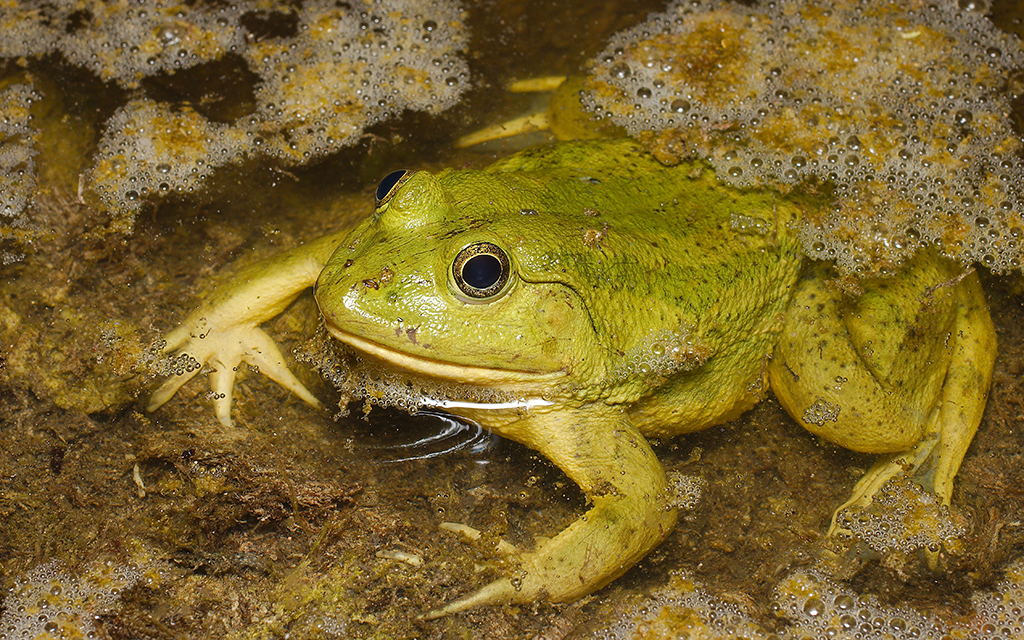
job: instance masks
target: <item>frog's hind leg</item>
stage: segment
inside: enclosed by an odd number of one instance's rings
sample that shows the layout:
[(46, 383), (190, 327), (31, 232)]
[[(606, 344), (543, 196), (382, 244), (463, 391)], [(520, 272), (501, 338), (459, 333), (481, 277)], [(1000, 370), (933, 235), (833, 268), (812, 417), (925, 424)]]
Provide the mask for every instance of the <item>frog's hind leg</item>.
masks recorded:
[[(944, 504), (949, 504), (955, 475), (980, 422), (988, 394), (996, 350), (995, 335), (977, 275), (932, 253), (923, 253), (892, 278), (866, 281), (864, 293), (854, 298), (829, 285), (829, 267), (817, 265), (799, 282), (786, 318), (785, 328), (769, 369), (770, 383), (778, 399), (791, 415), (808, 430), (852, 450), (884, 454), (855, 486), (852, 497), (836, 511), (867, 508), (887, 480), (904, 473), (938, 496)], [(839, 531), (834, 516), (830, 534)]]
[(584, 77), (547, 76), (518, 81), (509, 85), (507, 89), (514, 93), (537, 93), (537, 99), (529, 112), (511, 120), (489, 126), (461, 137), (456, 141), (456, 145), (463, 148), (538, 131), (549, 131), (553, 139), (565, 141), (616, 137), (626, 135), (624, 130), (611, 124), (608, 119), (598, 119), (584, 109), (579, 95), (584, 85)]
[(484, 605), (534, 602), (540, 600), (563, 602), (575, 600), (602, 587), (623, 573), (666, 537), (674, 526), (677, 517), (664, 471), (648, 444), (626, 416), (599, 406), (591, 411), (560, 410), (532, 416), (493, 429), (498, 433), (536, 449), (560, 468), (583, 490), (592, 506), (586, 513), (556, 535), (539, 544), (533, 551), (514, 555), (505, 561), (507, 576), (494, 581), (475, 592), (428, 613), (423, 617), (432, 619)]
[(536, 131), (545, 131), (550, 128), (549, 103), (552, 93), (566, 81), (566, 76), (547, 76), (512, 82), (506, 89), (512, 93), (539, 93), (540, 99), (528, 113), (504, 122), (488, 126), (460, 137), (456, 142), (456, 147), (463, 148)]

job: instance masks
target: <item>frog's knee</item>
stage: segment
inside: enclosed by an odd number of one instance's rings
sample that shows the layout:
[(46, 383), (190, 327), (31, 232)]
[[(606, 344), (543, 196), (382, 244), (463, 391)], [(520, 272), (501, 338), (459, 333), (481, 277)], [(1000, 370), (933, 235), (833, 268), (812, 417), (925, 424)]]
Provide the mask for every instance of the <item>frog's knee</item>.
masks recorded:
[[(930, 415), (921, 415), (910, 407), (904, 406), (898, 411), (890, 404), (872, 396), (885, 395), (885, 391), (876, 388), (867, 393), (855, 393), (845, 398), (837, 394), (815, 393), (790, 387), (775, 391), (782, 406), (809, 432), (851, 450), (863, 453), (893, 453), (907, 450), (920, 441), (934, 417)], [(909, 412), (915, 415), (901, 415)]]

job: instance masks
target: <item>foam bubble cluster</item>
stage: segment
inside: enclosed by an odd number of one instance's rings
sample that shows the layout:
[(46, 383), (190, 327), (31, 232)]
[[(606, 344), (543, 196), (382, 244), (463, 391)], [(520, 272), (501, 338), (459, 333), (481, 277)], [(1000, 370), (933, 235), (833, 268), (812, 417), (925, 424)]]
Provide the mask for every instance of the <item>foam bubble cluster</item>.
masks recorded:
[(117, 0), (107, 1), (78, 0), (58, 3), (29, 2), (5, 4), (0, 10), (0, 25), (6, 36), (0, 39), (0, 56), (9, 57), (44, 54), (57, 49), (69, 62), (89, 68), (104, 80), (114, 81), (128, 88), (135, 88), (142, 78), (159, 73), (172, 72), (217, 59), (243, 45), (245, 33), (238, 23), (242, 10), (238, 4), (198, 3), (194, 6), (178, 2)]
[(362, 10), (353, 10), (331, 0), (306, 0), (298, 12), (298, 34), (295, 38), (262, 40), (245, 50), (249, 65), (264, 81), (257, 87), (258, 115), (253, 125), (269, 131), (268, 152), (297, 162), (335, 150), (352, 141), (365, 126), (406, 109), (437, 113), (453, 105), (467, 86), (468, 74), (465, 62), (456, 53), (465, 43), (460, 10), (454, 3), (401, 0), (355, 3)]
[(211, 122), (187, 106), (176, 108), (147, 99), (138, 99), (119, 109), (108, 121), (106, 134), (100, 142), (96, 163), (91, 172), (95, 191), (107, 208), (137, 211), (145, 200), (171, 192), (190, 193), (202, 188), (204, 182), (217, 166), (242, 159), (251, 149), (251, 136), (244, 131), (226, 124)]
[[(307, 163), (355, 142), (365, 128), (408, 109), (437, 113), (453, 105), (469, 85), (467, 65), (461, 55), (467, 42), (461, 6), (452, 0), (358, 0), (342, 3), (331, 0), (305, 0), (300, 3), (248, 0), (231, 3), (174, 3), (161, 0), (76, 0), (56, 3), (30, 1), (0, 4), (0, 57), (42, 56), (59, 52), (68, 62), (90, 69), (100, 78), (137, 90), (145, 77), (171, 74), (233, 53), (255, 74), (255, 110), (230, 122), (212, 122), (194, 107), (160, 104), (139, 92), (108, 121), (92, 167), (86, 174), (84, 185), (124, 228), (129, 228), (143, 202), (166, 193), (186, 193), (200, 190), (206, 177), (219, 166), (240, 163), (250, 157), (270, 157), (290, 165)], [(253, 33), (247, 25), (276, 24), (274, 34)]]
[[(35, 143), (38, 133), (30, 124), (30, 106), (39, 97), (29, 85), (17, 84), (0, 91), (0, 239), (18, 238), (19, 228), (24, 227), (25, 221), (21, 217), (36, 188)], [(18, 257), (5, 251), (0, 254), (0, 259), (5, 264)]]
[(1016, 38), (997, 30), (985, 17), (950, 0), (916, 3), (869, 0), (770, 2), (749, 6), (714, 0), (684, 0), (615, 37), (591, 65), (583, 96), (585, 107), (647, 141), (662, 161), (675, 162), (687, 157), (706, 158), (725, 182), (742, 187), (770, 186), (785, 191), (799, 185), (833, 192), (835, 206), (807, 215), (800, 232), (808, 256), (834, 260), (845, 273), (886, 273), (925, 244), (935, 243), (963, 263), (980, 262), (999, 272), (1021, 268), (1024, 204), (1021, 138), (1011, 129), (1008, 78), (1020, 70), (1024, 55)]
[(692, 579), (682, 574), (676, 574), (671, 581), (671, 586), (653, 595), (650, 603), (636, 607), (630, 612), (623, 614), (616, 623), (594, 634), (594, 640), (624, 640), (636, 638), (686, 638), (703, 639), (732, 637), (753, 640), (778, 640), (778, 636), (770, 636), (738, 605), (720, 600), (705, 591)]
[(708, 482), (706, 478), (702, 476), (680, 474), (675, 472), (667, 472), (671, 496), (669, 502), (675, 507), (685, 510), (692, 510), (696, 508), (707, 492)]
[(998, 583), (992, 591), (978, 591), (972, 597), (972, 615), (951, 621), (905, 606), (886, 606), (873, 595), (859, 596), (815, 570), (797, 571), (778, 583), (774, 593), (776, 614), (787, 619), (794, 624), (792, 637), (845, 637), (860, 640), (901, 640), (908, 638), (923, 640), (964, 640), (982, 638), (989, 640), (1012, 640), (1024, 633), (1024, 563), (1019, 560), (1007, 569), (1006, 578)]
[(617, 640), (629, 638), (743, 638), (750, 640), (803, 640), (807, 638), (848, 638), (852, 640), (964, 640), (982, 638), (989, 640), (1011, 640), (1024, 635), (1024, 562), (1018, 561), (1007, 569), (1006, 577), (991, 591), (978, 591), (972, 597), (972, 614), (949, 621), (911, 607), (885, 605), (872, 595), (860, 596), (815, 569), (800, 569), (786, 576), (775, 586), (770, 609), (785, 625), (776, 633), (758, 622), (750, 613), (733, 603), (724, 601), (705, 591), (693, 580), (681, 574), (674, 576), (669, 587), (653, 595), (649, 602), (621, 616), (617, 622), (592, 637), (603, 640)]
[(953, 629), (935, 616), (904, 606), (886, 606), (871, 595), (861, 597), (814, 570), (802, 570), (789, 575), (775, 587), (773, 608), (778, 616), (788, 619), (803, 634), (813, 637), (846, 637), (861, 640), (900, 640), (907, 638), (934, 640), (972, 637), (964, 633), (966, 629)]
[(614, 368), (613, 375), (619, 379), (627, 379), (638, 375), (645, 376), (668, 376), (676, 372), (695, 369), (703, 365), (712, 354), (711, 348), (705, 344), (688, 328), (681, 328), (673, 331), (659, 330), (649, 335), (637, 346), (626, 352)]
[(959, 548), (962, 537), (968, 533), (967, 522), (932, 494), (907, 477), (899, 476), (888, 481), (874, 496), (872, 505), (866, 509), (846, 509), (838, 514), (837, 524), (850, 535), (864, 542), (872, 549), (884, 554), (894, 552), (910, 553), (922, 548), (935, 554), (944, 548), (948, 550)]
[(440, 407), (442, 402), (469, 403), (484, 405), (508, 405), (527, 406), (527, 399), (510, 391), (480, 386), (435, 380), (398, 371), (391, 367), (367, 360), (332, 338), (321, 327), (314, 338), (296, 353), (297, 359), (311, 365), (343, 394), (341, 402), (343, 416), (346, 412), (345, 406), (349, 400), (364, 400), (364, 412), (369, 412), (371, 406), (389, 407), (416, 414), (422, 407)]
[(53, 561), (36, 567), (20, 579), (4, 601), (4, 612), (0, 619), (0, 640), (44, 640), (60, 638), (95, 638), (97, 631), (93, 623), (95, 616), (106, 612), (117, 602), (122, 592), (143, 578), (143, 572), (134, 566), (110, 562), (97, 562), (87, 567), (82, 578), (75, 578), (67, 574), (59, 562)]

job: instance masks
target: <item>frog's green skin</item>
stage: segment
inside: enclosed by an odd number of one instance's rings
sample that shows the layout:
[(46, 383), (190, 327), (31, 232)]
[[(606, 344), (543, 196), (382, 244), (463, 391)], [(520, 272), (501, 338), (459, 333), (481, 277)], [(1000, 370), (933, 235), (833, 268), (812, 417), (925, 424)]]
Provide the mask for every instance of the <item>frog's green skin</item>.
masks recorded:
[[(593, 505), (585, 515), (536, 550), (519, 555), (514, 573), (430, 614), (434, 617), (484, 604), (576, 599), (615, 579), (669, 534), (677, 518), (664, 473), (644, 438), (699, 430), (731, 419), (760, 401), (770, 386), (791, 415), (807, 429), (853, 450), (886, 454), (858, 486), (849, 504), (866, 505), (884, 480), (911, 467), (947, 503), (953, 479), (982, 414), (991, 376), (996, 341), (977, 277), (927, 251), (890, 280), (861, 282), (867, 292), (855, 299), (826, 286), (828, 265), (808, 265), (788, 228), (814, 202), (725, 187), (699, 165), (662, 166), (631, 140), (570, 142), (523, 152), (478, 171), (413, 172), (352, 232), (335, 234), (257, 266), (222, 288), (168, 337), (168, 347), (215, 364), (214, 390), (226, 397), (216, 407), (221, 421), (229, 420), (231, 371), (239, 360), (260, 359), (260, 369), (312, 401), (257, 325), (281, 311), (300, 291), (313, 284), (324, 322), (334, 337), (389, 367), (423, 377), (509, 391), (525, 401), (517, 408), (464, 408), (452, 410), (541, 452), (578, 484)], [(510, 282), (492, 299), (471, 300), (453, 279), (453, 264), (462, 249), (483, 242), (495, 244), (510, 256)], [(185, 380), (169, 380), (154, 396), (151, 409), (168, 399)]]

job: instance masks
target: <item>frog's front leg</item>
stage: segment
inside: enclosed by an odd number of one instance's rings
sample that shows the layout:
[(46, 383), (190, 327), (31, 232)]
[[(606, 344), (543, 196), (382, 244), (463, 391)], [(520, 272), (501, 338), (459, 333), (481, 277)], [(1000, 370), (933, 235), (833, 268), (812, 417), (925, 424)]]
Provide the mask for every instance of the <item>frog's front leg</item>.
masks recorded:
[(493, 428), (497, 433), (536, 449), (564, 471), (584, 492), (592, 506), (586, 513), (561, 532), (532, 551), (511, 559), (508, 574), (470, 595), (457, 600), (427, 614), (424, 618), (431, 619), (484, 605), (541, 601), (562, 602), (575, 600), (604, 586), (623, 573), (664, 539), (675, 525), (677, 514), (669, 499), (665, 474), (658, 460), (643, 437), (624, 415), (611, 408), (602, 407), (599, 412), (558, 409)]
[(222, 424), (229, 425), (234, 382), (237, 369), (242, 362), (249, 364), (314, 407), (320, 408), (320, 403), (289, 370), (278, 347), (259, 325), (281, 313), (301, 292), (313, 285), (324, 265), (345, 234), (335, 233), (244, 268), (218, 287), (165, 338), (164, 353), (180, 353), (179, 362), (189, 363), (163, 383), (151, 396), (146, 410), (156, 411), (205, 366), (213, 367), (210, 378), (216, 416)]
[[(977, 275), (931, 252), (922, 253), (892, 278), (865, 282), (865, 292), (855, 299), (828, 285), (828, 267), (816, 266), (798, 283), (769, 372), (772, 389), (788, 412), (808, 430), (852, 450), (884, 454), (856, 486), (852, 496), (836, 513), (849, 506), (863, 510), (886, 481), (899, 474), (908, 474), (949, 504), (953, 481), (982, 416), (991, 380), (996, 348), (994, 331)], [(831, 532), (838, 531), (834, 517)]]

